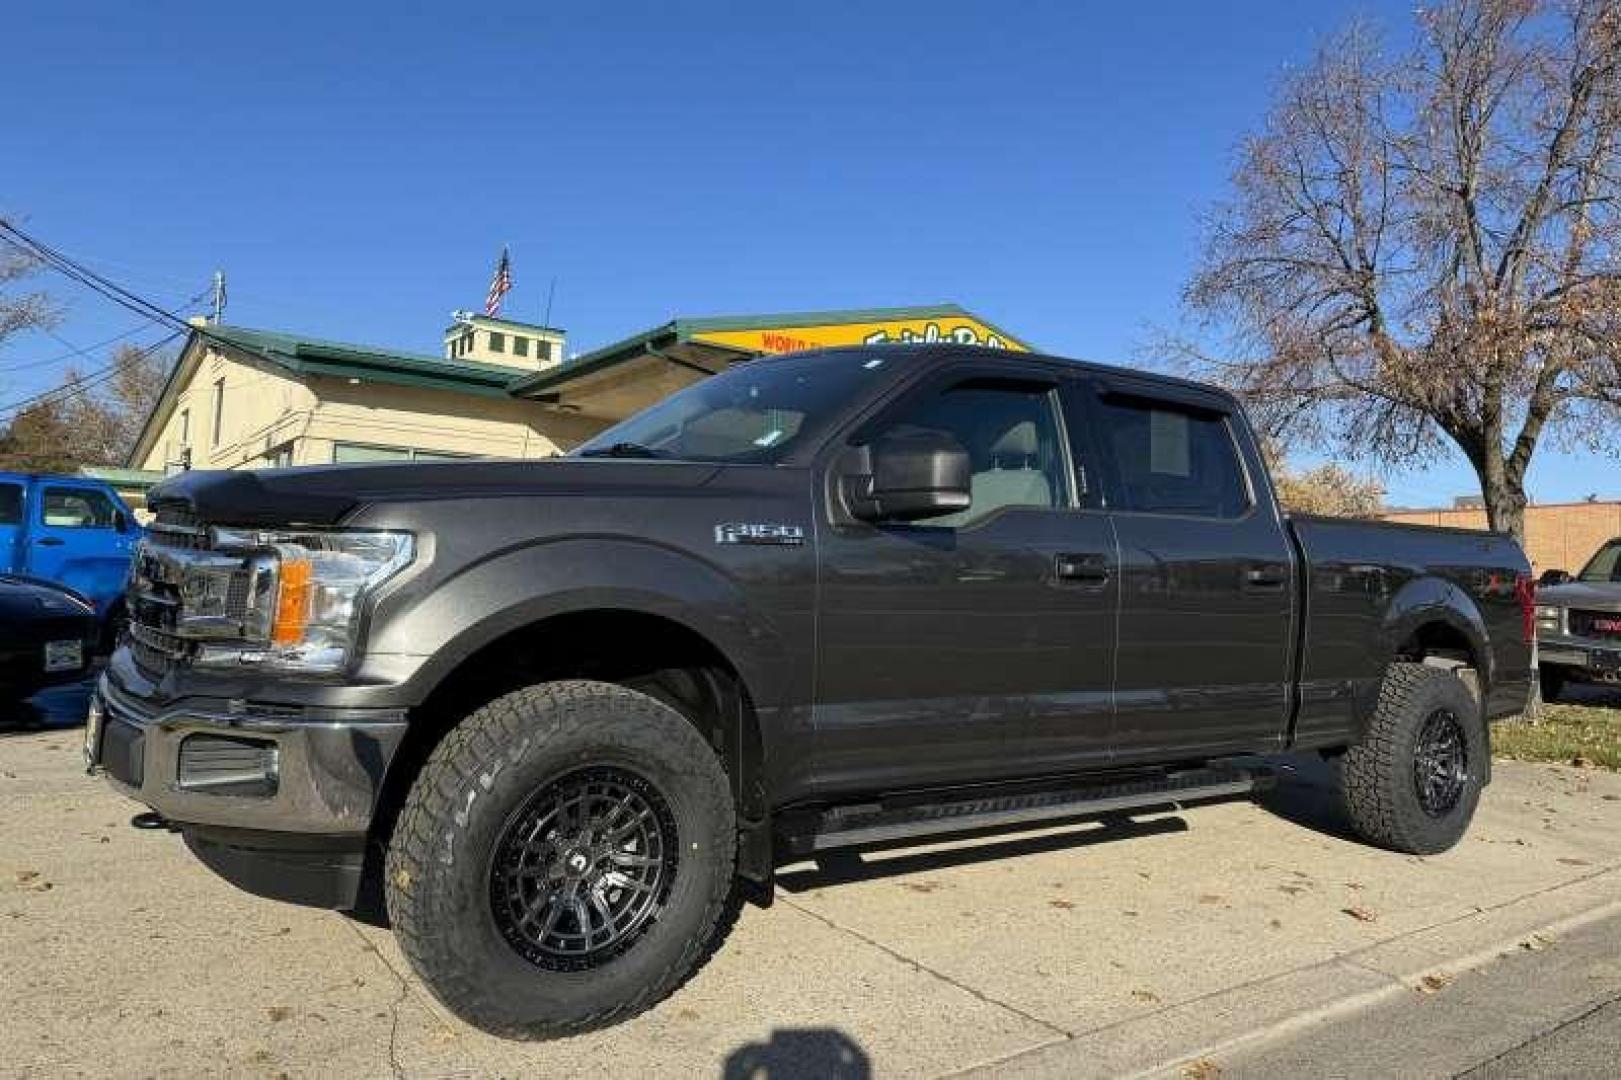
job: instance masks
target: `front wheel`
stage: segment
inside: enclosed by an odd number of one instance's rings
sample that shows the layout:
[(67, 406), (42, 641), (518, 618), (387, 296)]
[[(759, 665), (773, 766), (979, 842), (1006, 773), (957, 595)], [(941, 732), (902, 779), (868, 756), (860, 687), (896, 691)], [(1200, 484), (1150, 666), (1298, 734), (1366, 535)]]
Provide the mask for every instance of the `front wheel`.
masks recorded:
[(1356, 833), (1368, 842), (1393, 850), (1423, 855), (1440, 853), (1456, 845), (1471, 821), (1489, 770), (1489, 736), (1480, 705), (1465, 683), (1448, 670), (1410, 663), (1397, 663), (1387, 667), (1378, 703), (1363, 741), (1347, 750), (1339, 759), (1340, 786), (1345, 809)]
[(403, 951), (435, 996), (465, 1020), (496, 1035), (535, 1039), (570, 1035), (620, 1022), (669, 995), (705, 961), (730, 925), (737, 826), (728, 780), (714, 752), (687, 719), (649, 696), (611, 684), (571, 680), (534, 686), (498, 698), (461, 722), (433, 752), (408, 795), (389, 847), (384, 879), (389, 914)]

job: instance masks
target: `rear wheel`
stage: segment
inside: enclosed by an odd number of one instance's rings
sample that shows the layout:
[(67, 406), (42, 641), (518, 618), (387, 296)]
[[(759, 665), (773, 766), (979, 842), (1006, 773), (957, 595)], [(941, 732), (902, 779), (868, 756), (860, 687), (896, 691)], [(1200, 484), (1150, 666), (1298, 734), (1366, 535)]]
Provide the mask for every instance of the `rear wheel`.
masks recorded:
[(1542, 664), (1539, 668), (1539, 690), (1542, 700), (1546, 702), (1553, 702), (1559, 699), (1568, 681), (1568, 673), (1565, 668), (1548, 664)]
[(1449, 671), (1420, 664), (1400, 663), (1387, 667), (1377, 707), (1364, 740), (1339, 758), (1340, 786), (1347, 814), (1358, 836), (1378, 846), (1416, 854), (1435, 854), (1449, 849), (1462, 837), (1473, 817), (1489, 768), (1489, 737), (1479, 703), (1464, 682)]
[(460, 723), (431, 755), (408, 796), (388, 851), (385, 883), (389, 913), (403, 950), (432, 992), (458, 1015), (482, 1029), (509, 1037), (547, 1038), (578, 1033), (621, 1021), (669, 995), (709, 957), (734, 917), (735, 818), (728, 779), (711, 747), (684, 717), (651, 697), (614, 685), (572, 680), (529, 687), (496, 700)]

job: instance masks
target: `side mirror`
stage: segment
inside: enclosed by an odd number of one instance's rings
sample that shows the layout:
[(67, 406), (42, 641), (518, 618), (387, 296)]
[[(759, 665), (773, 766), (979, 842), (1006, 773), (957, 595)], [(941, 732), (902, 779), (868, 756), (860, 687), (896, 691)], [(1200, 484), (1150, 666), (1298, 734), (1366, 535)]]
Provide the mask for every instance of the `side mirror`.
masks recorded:
[(1540, 576), (1537, 583), (1539, 587), (1551, 587), (1565, 584), (1573, 580), (1573, 576), (1564, 569), (1550, 569), (1544, 571)]
[(122, 533), (127, 533), (130, 529), (130, 521), (124, 510), (118, 509), (114, 511), (113, 520), (113, 525), (117, 532)]
[(971, 503), (971, 463), (967, 451), (950, 434), (925, 428), (889, 434), (860, 452), (865, 461), (844, 477), (846, 503), (854, 517), (865, 521), (926, 519), (967, 509)]

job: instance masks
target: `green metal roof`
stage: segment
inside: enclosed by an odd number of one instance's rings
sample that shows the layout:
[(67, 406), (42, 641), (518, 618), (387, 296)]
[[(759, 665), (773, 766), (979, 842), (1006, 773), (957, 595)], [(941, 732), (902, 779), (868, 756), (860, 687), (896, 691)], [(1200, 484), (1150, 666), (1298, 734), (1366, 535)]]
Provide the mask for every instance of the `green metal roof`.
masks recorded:
[(510, 367), (476, 361), (448, 359), (270, 331), (228, 326), (212, 326), (196, 330), (197, 336), (245, 351), (297, 373), (355, 378), (468, 392), (504, 398), (508, 386), (523, 373)]
[(971, 317), (1005, 338), (1020, 341), (981, 317), (954, 303), (932, 305), (792, 312), (761, 315), (728, 315), (679, 318), (604, 346), (550, 369), (523, 376), (510, 385), (509, 392), (520, 397), (544, 391), (556, 384), (611, 367), (638, 354), (650, 346), (657, 348), (684, 342), (704, 333), (801, 326), (956, 317)]

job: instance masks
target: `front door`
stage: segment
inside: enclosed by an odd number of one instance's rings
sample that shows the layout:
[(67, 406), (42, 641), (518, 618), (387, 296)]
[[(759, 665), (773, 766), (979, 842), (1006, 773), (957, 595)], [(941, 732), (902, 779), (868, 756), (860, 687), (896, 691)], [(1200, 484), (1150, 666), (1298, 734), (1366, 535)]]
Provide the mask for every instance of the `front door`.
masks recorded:
[(1078, 489), (1071, 445), (1060, 410), (1058, 381), (1049, 369), (1008, 360), (987, 368), (967, 366), (936, 374), (846, 441), (861, 446), (904, 426), (948, 433), (968, 451), (972, 464), (972, 504), (965, 512), (909, 523), (837, 523), (826, 512), (818, 540), (819, 578), (816, 728), (819, 785), (826, 791), (861, 792), (1068, 771), (1105, 762), (1109, 755), (1116, 581), (1114, 541), (1109, 521)]
[(1285, 737), (1290, 697), (1295, 601), (1294, 557), (1281, 521), (1255, 485), (1264, 484), (1259, 461), (1248, 460), (1226, 398), (1191, 388), (1168, 397), (1164, 386), (1142, 387), (1120, 378), (1098, 386), (1091, 402), (1096, 437), (1108, 462), (1109, 501), (1121, 557), (1121, 602), (1116, 690), (1116, 740), (1121, 762), (1187, 760), (1281, 747)]
[(23, 553), (19, 550), (23, 529), (25, 500), (23, 485), (16, 481), (0, 479), (0, 574), (24, 570)]
[(133, 531), (119, 506), (100, 488), (42, 481), (38, 485), (30, 531), (29, 571), (33, 575), (62, 583), (88, 596), (101, 612), (122, 593), (132, 549)]

